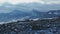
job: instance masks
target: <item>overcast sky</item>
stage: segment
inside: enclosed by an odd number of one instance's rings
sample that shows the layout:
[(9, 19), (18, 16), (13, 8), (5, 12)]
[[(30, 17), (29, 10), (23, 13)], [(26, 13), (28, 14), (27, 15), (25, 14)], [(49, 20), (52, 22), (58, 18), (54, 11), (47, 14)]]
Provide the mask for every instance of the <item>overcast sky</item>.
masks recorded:
[[(60, 5), (60, 0), (0, 0), (0, 5), (1, 7), (4, 3), (8, 3), (9, 4), (10, 3), (14, 5), (20, 3), (30, 3), (35, 2), (43, 4), (56, 4)], [(6, 10), (6, 7), (1, 8), (0, 6), (0, 13), (3, 12), (5, 13), (6, 12), (12, 11), (10, 10), (11, 8), (10, 9), (8, 8)], [(56, 9), (60, 9), (57, 7), (60, 7), (60, 6), (51, 6), (51, 8)], [(6, 6), (8, 7), (10, 6)], [(43, 6), (42, 5), (42, 7), (43, 7)], [(49, 8), (50, 8), (50, 7), (49, 6)]]
[(7, 2), (12, 4), (23, 3), (27, 3), (36, 2), (44, 4), (60, 4), (60, 0), (0, 0), (0, 4)]

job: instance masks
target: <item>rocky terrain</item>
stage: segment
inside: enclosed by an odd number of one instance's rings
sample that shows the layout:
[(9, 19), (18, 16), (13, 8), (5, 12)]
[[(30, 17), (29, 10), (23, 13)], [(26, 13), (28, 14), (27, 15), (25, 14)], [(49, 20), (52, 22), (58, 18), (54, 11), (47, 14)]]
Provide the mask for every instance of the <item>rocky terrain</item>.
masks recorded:
[(56, 18), (52, 19), (44, 19), (33, 21), (35, 20), (29, 20), (21, 21), (13, 22), (2, 24), (0, 24), (0, 34), (60, 34), (60, 18)]

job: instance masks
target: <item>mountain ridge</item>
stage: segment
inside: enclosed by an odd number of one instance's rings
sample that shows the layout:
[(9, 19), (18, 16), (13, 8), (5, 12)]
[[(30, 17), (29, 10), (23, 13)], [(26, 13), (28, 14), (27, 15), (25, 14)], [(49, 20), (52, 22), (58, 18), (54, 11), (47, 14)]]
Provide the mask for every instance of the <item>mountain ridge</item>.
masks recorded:
[[(18, 10), (13, 10), (12, 12), (8, 13), (0, 13), (0, 21), (7, 21), (15, 19), (15, 20), (18, 19), (25, 18), (25, 19), (29, 19), (42, 18), (49, 18), (56, 17), (60, 16), (60, 9), (59, 11), (57, 10), (53, 10), (46, 12), (41, 12), (37, 10), (33, 9), (32, 11), (28, 12), (26, 12)], [(54, 13), (53, 14), (53, 12), (54, 12)], [(57, 12), (57, 13), (56, 14), (56, 12)], [(51, 13), (51, 14), (50, 15), (50, 13)], [(59, 14), (58, 15), (58, 13), (59, 13)], [(28, 17), (29, 18), (27, 18), (27, 17)]]

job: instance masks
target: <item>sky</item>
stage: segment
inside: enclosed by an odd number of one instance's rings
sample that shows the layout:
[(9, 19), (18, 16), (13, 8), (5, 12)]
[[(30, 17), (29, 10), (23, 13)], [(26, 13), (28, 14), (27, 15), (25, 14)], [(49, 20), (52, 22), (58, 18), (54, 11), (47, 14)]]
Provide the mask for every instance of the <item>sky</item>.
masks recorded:
[[(29, 3), (36, 2), (42, 4), (56, 4), (60, 5), (60, 0), (0, 0), (0, 6), (1, 6), (5, 3), (6, 3), (10, 4), (8, 3), (15, 5), (15, 4), (24, 3)], [(9, 12), (11, 8), (9, 9), (9, 7), (7, 5), (8, 8), (6, 9), (5, 10), (6, 7), (6, 6), (2, 8), (0, 7), (0, 13), (3, 12), (1, 13)], [(56, 7), (59, 9), (58, 6), (53, 6), (55, 7), (56, 10)], [(52, 6), (51, 8), (53, 8)], [(3, 10), (3, 8), (4, 8), (4, 9)], [(59, 7), (60, 7), (60, 6), (59, 6)]]
[(0, 0), (0, 4), (2, 4), (6, 2), (13, 4), (23, 3), (27, 3), (36, 2), (44, 4), (60, 4), (60, 0)]

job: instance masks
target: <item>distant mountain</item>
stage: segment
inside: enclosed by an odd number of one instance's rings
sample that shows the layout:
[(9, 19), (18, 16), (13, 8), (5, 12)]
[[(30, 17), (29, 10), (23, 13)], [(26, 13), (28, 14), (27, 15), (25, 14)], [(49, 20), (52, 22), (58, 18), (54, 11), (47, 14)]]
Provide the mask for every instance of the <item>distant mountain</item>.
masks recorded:
[(60, 10), (49, 10), (47, 13), (47, 17), (59, 17), (60, 15)]
[(50, 10), (49, 13), (53, 14), (60, 15), (60, 10)]
[(14, 10), (12, 12), (8, 13), (0, 13), (0, 22), (3, 21), (7, 21), (19, 19), (31, 19), (40, 18), (38, 19), (43, 18), (49, 18), (56, 17), (60, 16), (60, 10), (51, 10), (47, 12), (41, 12), (35, 9), (33, 9), (33, 10), (29, 12), (27, 11)]

